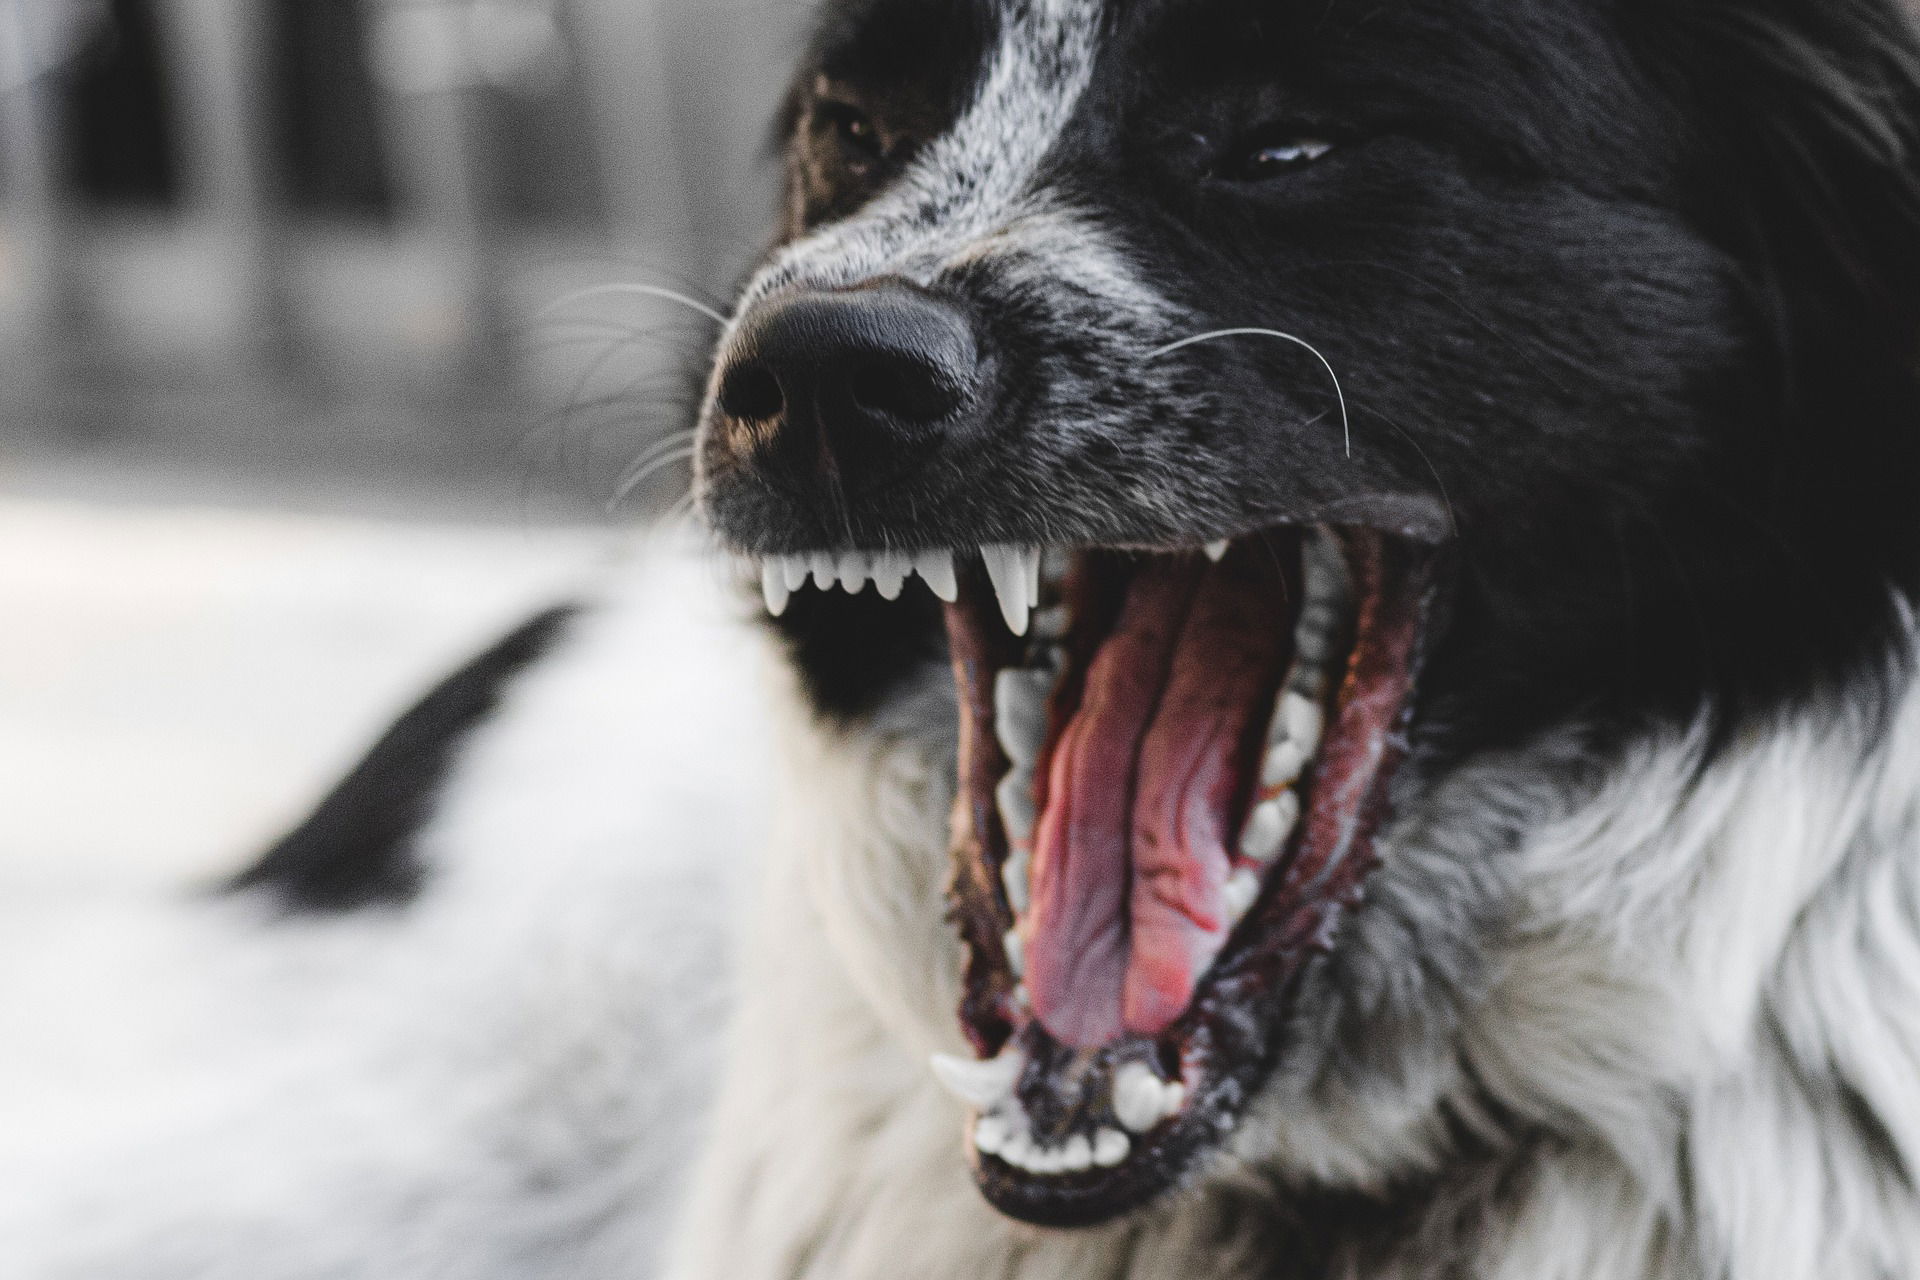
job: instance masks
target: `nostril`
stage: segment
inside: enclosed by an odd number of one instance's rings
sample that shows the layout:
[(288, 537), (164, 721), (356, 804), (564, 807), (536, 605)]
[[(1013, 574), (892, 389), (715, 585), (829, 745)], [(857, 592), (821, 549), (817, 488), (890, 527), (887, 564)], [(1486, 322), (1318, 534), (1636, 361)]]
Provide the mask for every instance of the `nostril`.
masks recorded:
[(771, 419), (780, 415), (785, 407), (785, 398), (780, 382), (772, 372), (763, 365), (751, 362), (738, 365), (724, 376), (719, 393), (719, 405), (724, 412), (733, 418), (750, 421)]
[(895, 356), (858, 362), (849, 372), (848, 392), (854, 404), (866, 412), (885, 416), (906, 424), (931, 424), (949, 416), (959, 407), (960, 397), (955, 388), (933, 368), (917, 360)]

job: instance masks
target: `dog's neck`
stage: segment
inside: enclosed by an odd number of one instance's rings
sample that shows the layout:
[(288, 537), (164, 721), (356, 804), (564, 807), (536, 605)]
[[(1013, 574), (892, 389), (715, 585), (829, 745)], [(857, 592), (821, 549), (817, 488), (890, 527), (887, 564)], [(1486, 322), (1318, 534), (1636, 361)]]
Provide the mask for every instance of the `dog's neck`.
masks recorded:
[[(974, 1191), (962, 1155), (963, 1114), (924, 1068), (930, 1051), (955, 1051), (958, 945), (944, 919), (945, 832), (952, 791), (951, 696), (937, 671), (862, 732), (833, 731), (799, 716), (792, 727), (785, 827), (758, 905), (731, 1065), (674, 1274), (679, 1277), (914, 1276), (1142, 1277), (1187, 1275), (1192, 1257), (1209, 1258), (1209, 1276), (1645, 1276), (1897, 1273), (1900, 1261), (1872, 1253), (1896, 1241), (1920, 1257), (1920, 1216), (1908, 1178), (1920, 1165), (1920, 1028), (1901, 1021), (1920, 962), (1920, 696), (1899, 662), (1845, 694), (1773, 715), (1713, 750), (1705, 730), (1651, 733), (1605, 762), (1588, 759), (1572, 734), (1460, 770), (1396, 827), (1385, 856), (1413, 870), (1385, 883), (1356, 928), (1366, 931), (1472, 930), (1473, 937), (1400, 937), (1417, 954), (1452, 954), (1379, 998), (1387, 1008), (1330, 1037), (1334, 1050), (1284, 1066), (1236, 1140), (1234, 1166), (1139, 1218), (1091, 1233), (1042, 1233), (999, 1217)], [(1447, 870), (1477, 878), (1451, 915), (1431, 907)]]

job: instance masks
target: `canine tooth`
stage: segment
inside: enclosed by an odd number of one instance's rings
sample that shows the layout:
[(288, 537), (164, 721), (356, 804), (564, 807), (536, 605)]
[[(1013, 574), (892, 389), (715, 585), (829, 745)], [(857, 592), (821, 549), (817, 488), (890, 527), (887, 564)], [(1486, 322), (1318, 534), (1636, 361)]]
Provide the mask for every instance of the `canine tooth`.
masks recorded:
[(1094, 1164), (1103, 1168), (1116, 1167), (1125, 1162), (1131, 1150), (1131, 1140), (1125, 1132), (1111, 1128), (1103, 1128), (1096, 1133), (1092, 1145), (1092, 1156)]
[(985, 1155), (1000, 1154), (1012, 1133), (1010, 1124), (1005, 1117), (990, 1113), (979, 1118), (974, 1129), (974, 1143), (976, 1150)]
[(1164, 1106), (1165, 1092), (1163, 1082), (1146, 1064), (1136, 1061), (1125, 1064), (1116, 1075), (1113, 1087), (1113, 1107), (1116, 1117), (1125, 1128), (1136, 1133), (1144, 1133), (1156, 1124), (1168, 1113)]
[(1010, 1046), (993, 1059), (983, 1061), (946, 1054), (933, 1054), (929, 1061), (937, 1080), (957, 1098), (982, 1111), (990, 1110), (1011, 1096), (1026, 1062), (1025, 1054), (1016, 1047)]
[(1325, 716), (1319, 704), (1294, 692), (1282, 694), (1275, 722), (1288, 740), (1298, 744), (1310, 755), (1318, 749), (1324, 728)]
[(871, 561), (867, 555), (856, 551), (850, 551), (842, 554), (839, 559), (837, 573), (841, 586), (849, 594), (858, 594), (865, 589), (869, 577)]
[(1093, 1144), (1086, 1136), (1077, 1134), (1068, 1140), (1062, 1149), (1063, 1163), (1064, 1169), (1069, 1172), (1083, 1172), (1091, 1168), (1094, 1162)]
[(1016, 914), (1024, 914), (1030, 904), (1030, 882), (1031, 856), (1025, 849), (1016, 849), (1009, 856), (1002, 868), (1002, 879), (1009, 903)]
[(1017, 929), (1010, 929), (1003, 936), (1003, 946), (1010, 969), (1016, 978), (1024, 977), (1024, 946)]
[(875, 556), (872, 569), (872, 576), (878, 594), (884, 599), (891, 601), (899, 598), (906, 578), (911, 574), (913, 568), (911, 558), (903, 553), (893, 552), (884, 552)]
[(786, 585), (783, 567), (778, 558), (768, 558), (761, 563), (760, 572), (764, 603), (770, 615), (777, 617), (784, 613), (791, 594)]
[(1033, 762), (1038, 753), (1045, 735), (1047, 706), (1054, 682), (1054, 673), (1045, 669), (1005, 668), (998, 673), (995, 682), (995, 723), (997, 736), (1004, 751), (1016, 765)]
[(996, 801), (1009, 840), (1016, 844), (1025, 844), (1031, 840), (1037, 816), (1033, 792), (1034, 774), (1030, 765), (1016, 765), (996, 786)]
[(1230, 539), (1221, 539), (1207, 544), (1203, 550), (1210, 561), (1217, 563), (1225, 557), (1230, 545)]
[(1014, 986), (1013, 997), (1016, 1005), (1023, 1010), (1031, 1009), (1031, 994), (1025, 982), (1019, 982)]
[(1252, 869), (1243, 867), (1233, 872), (1228, 879), (1223, 890), (1226, 905), (1230, 921), (1235, 924), (1242, 920), (1257, 898), (1260, 888), (1260, 877)]
[(836, 557), (826, 551), (811, 555), (810, 566), (815, 585), (822, 590), (831, 590), (836, 583), (838, 574), (838, 565)]
[(1240, 842), (1240, 852), (1245, 857), (1259, 863), (1270, 863), (1280, 852), (1298, 820), (1300, 812), (1300, 800), (1293, 791), (1288, 790), (1256, 805), (1249, 817)]
[(1026, 635), (1032, 606), (1037, 603), (1039, 550), (1007, 545), (981, 546), (980, 553), (1008, 627), (1016, 635)]
[(803, 555), (790, 555), (779, 558), (784, 584), (789, 593), (799, 590), (806, 583), (810, 570), (810, 562), (808, 557)]
[(958, 588), (951, 550), (932, 550), (919, 553), (914, 558), (914, 568), (938, 598), (948, 603), (952, 603), (958, 600)]

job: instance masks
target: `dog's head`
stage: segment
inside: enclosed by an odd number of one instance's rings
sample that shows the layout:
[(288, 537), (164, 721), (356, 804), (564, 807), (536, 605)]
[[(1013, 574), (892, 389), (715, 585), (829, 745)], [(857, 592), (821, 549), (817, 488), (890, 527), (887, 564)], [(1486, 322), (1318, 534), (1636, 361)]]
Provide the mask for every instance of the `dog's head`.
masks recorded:
[(951, 659), (960, 713), (952, 911), (967, 952), (961, 1023), (980, 1060), (937, 1064), (978, 1113), (970, 1145), (982, 1189), (1007, 1212), (1042, 1222), (1092, 1222), (1129, 1210), (1203, 1165), (1304, 1032), (1289, 1012), (1328, 975), (1383, 854), (1374, 837), (1460, 762), (1578, 717), (1597, 744), (1655, 718), (1741, 710), (1805, 693), (1875, 643), (1892, 585), (1912, 582), (1920, 456), (1911, 368), (1920, 285), (1914, 37), (1890, 0), (859, 0), (832, 6), (789, 97), (785, 236), (748, 287), (715, 361), (699, 450), (700, 490), (712, 525), (763, 565), (766, 593), (824, 716), (858, 722), (929, 658)]

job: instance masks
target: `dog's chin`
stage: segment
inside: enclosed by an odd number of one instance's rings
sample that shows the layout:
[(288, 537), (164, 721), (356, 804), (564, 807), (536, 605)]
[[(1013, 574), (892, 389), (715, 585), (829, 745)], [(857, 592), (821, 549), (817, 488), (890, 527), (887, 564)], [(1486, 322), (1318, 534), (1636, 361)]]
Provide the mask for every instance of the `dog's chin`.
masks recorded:
[(1090, 550), (1034, 554), (995, 549), (961, 563), (945, 613), (961, 713), (951, 912), (968, 951), (959, 1021), (976, 1057), (936, 1059), (935, 1073), (972, 1108), (967, 1147), (979, 1187), (1001, 1212), (1041, 1225), (1093, 1225), (1130, 1212), (1193, 1176), (1229, 1139), (1275, 1063), (1297, 986), (1314, 954), (1329, 949), (1377, 864), (1373, 844), (1404, 747), (1435, 584), (1431, 547), (1362, 527), (1279, 527), (1193, 551)]

